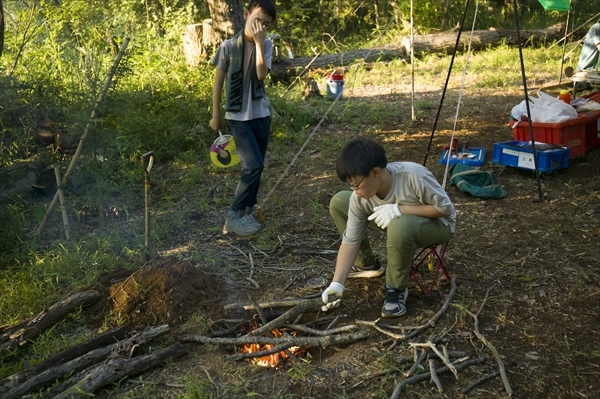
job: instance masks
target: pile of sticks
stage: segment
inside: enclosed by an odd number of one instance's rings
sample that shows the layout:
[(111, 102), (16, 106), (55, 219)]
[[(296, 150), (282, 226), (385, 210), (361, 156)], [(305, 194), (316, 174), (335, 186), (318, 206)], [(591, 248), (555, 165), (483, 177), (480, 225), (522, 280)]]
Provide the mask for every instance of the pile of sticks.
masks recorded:
[[(472, 366), (483, 363), (488, 359), (484, 355), (471, 359), (465, 351), (450, 351), (438, 343), (454, 326), (444, 330), (441, 335), (431, 335), (425, 343), (415, 342), (415, 338), (428, 329), (435, 327), (451, 305), (472, 316), (475, 321), (474, 330), (476, 335), (492, 353), (498, 364), (499, 371), (485, 376), (472, 384), (463, 391), (467, 393), (479, 385), (501, 375), (508, 397), (513, 395), (500, 355), (490, 342), (480, 333), (478, 318), (489, 295), (489, 290), (479, 310), (476, 314), (460, 306), (451, 303), (456, 293), (456, 279), (452, 278), (450, 291), (442, 307), (432, 318), (420, 326), (410, 327), (382, 323), (379, 319), (375, 321), (356, 320), (351, 324), (336, 328), (331, 328), (341, 317), (330, 316), (320, 317), (320, 309), (322, 302), (320, 298), (273, 301), (259, 303), (250, 296), (250, 303), (227, 305), (224, 310), (230, 310), (241, 307), (245, 310), (255, 310), (263, 322), (262, 326), (241, 336), (234, 338), (225, 337), (242, 330), (242, 325), (248, 320), (238, 319), (224, 319), (216, 321), (211, 327), (212, 335), (186, 335), (181, 342), (235, 346), (241, 346), (249, 344), (271, 345), (272, 349), (230, 355), (229, 358), (234, 360), (263, 357), (295, 347), (312, 348), (317, 347), (324, 348), (337, 345), (345, 345), (372, 337), (379, 333), (387, 337), (382, 344), (390, 344), (386, 356), (395, 357), (392, 350), (404, 341), (412, 340), (407, 345), (414, 351), (413, 364), (404, 375), (404, 379), (396, 385), (391, 398), (397, 398), (407, 385), (430, 379), (440, 392), (444, 390), (437, 375), (451, 372), (458, 380), (458, 372)], [(294, 306), (289, 310), (270, 322), (265, 316), (263, 309), (283, 306)], [(286, 335), (276, 338), (266, 334), (278, 327), (299, 332), (298, 336)], [(376, 373), (367, 373), (361, 377), (355, 387), (364, 383), (365, 379), (385, 374), (398, 373), (398, 367)], [(317, 312), (316, 319), (307, 324), (298, 324), (305, 314)], [(398, 365), (403, 365), (409, 362), (409, 357), (396, 358)], [(424, 363), (428, 366), (429, 371), (416, 374)], [(325, 329), (315, 328), (315, 325), (328, 325)], [(442, 367), (437, 367), (436, 362), (444, 363)]]
[[(34, 367), (25, 369), (0, 380), (0, 397), (4, 399), (17, 399), (50, 386), (43, 394), (43, 398), (89, 398), (97, 390), (107, 385), (117, 382), (124, 377), (138, 375), (171, 359), (178, 359), (190, 351), (185, 344), (176, 343), (151, 353), (136, 354), (141, 351), (140, 347), (170, 332), (168, 324), (154, 328), (149, 328), (130, 337), (126, 325), (109, 331), (57, 354)], [(66, 298), (31, 319), (0, 332), (0, 354), (5, 359), (17, 356), (28, 343), (60, 321), (69, 313), (83, 307), (92, 305), (100, 299), (101, 294), (95, 291), (87, 291)]]

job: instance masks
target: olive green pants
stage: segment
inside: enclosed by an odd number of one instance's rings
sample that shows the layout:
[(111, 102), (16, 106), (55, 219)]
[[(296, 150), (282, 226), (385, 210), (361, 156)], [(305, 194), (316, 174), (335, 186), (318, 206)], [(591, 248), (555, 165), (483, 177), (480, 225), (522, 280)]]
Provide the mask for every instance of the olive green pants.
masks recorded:
[[(447, 226), (439, 219), (433, 219), (412, 215), (403, 215), (391, 221), (387, 228), (387, 252), (386, 285), (400, 290), (406, 288), (409, 284), (411, 264), (418, 248), (446, 243), (452, 236), (451, 227)], [(330, 202), (330, 213), (338, 231), (342, 237), (346, 227), (351, 191), (341, 191), (334, 195)], [(361, 267), (371, 265), (375, 262), (375, 257), (366, 234), (360, 244), (360, 250), (355, 261), (355, 265)], [(381, 230), (372, 220), (368, 227)]]

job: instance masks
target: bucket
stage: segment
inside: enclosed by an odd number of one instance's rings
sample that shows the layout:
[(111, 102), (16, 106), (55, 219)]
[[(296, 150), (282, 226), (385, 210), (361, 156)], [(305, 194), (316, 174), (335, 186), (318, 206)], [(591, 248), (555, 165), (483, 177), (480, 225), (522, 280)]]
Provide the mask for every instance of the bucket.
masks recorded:
[(326, 80), (327, 84), (326, 89), (326, 93), (328, 98), (334, 99), (338, 97), (341, 99), (342, 98), (344, 81), (344, 77), (343, 73), (340, 73), (334, 70), (333, 73), (327, 75)]
[(230, 167), (236, 165), (240, 162), (239, 157), (234, 139), (232, 135), (223, 135), (219, 130), (219, 136), (213, 143), (210, 150), (210, 156), (211, 160), (215, 166), (223, 168)]

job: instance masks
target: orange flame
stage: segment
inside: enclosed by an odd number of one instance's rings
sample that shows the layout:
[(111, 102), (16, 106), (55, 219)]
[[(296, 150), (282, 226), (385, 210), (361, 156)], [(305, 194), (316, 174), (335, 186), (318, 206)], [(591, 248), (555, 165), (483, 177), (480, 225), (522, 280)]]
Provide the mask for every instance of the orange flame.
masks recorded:
[[(272, 354), (259, 357), (244, 359), (247, 361), (262, 367), (271, 368), (278, 368), (283, 366), (291, 360), (285, 351), (282, 351)], [(252, 353), (271, 350), (275, 347), (270, 344), (265, 344), (263, 345), (254, 343), (245, 345), (240, 349), (239, 353)], [(288, 351), (295, 356), (303, 356), (307, 350), (297, 346), (288, 348)], [(283, 336), (283, 332), (277, 328), (270, 331), (270, 334), (276, 338)], [(258, 327), (258, 323), (253, 322), (249, 331), (255, 330)], [(291, 332), (289, 335), (296, 336), (296, 332)]]

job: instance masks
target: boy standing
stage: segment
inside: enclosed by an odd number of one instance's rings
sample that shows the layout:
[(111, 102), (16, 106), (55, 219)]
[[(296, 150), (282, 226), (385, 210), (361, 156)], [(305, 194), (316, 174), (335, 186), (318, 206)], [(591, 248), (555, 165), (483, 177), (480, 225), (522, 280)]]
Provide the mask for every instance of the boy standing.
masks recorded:
[(383, 229), (387, 234), (387, 246), (386, 295), (382, 310), (382, 317), (402, 316), (406, 311), (406, 302), (412, 261), (418, 248), (445, 243), (452, 237), (455, 227), (456, 213), (452, 202), (430, 171), (423, 166), (410, 162), (396, 162), (388, 164), (383, 147), (369, 139), (358, 139), (350, 142), (343, 148), (337, 160), (336, 171), (340, 180), (349, 184), (352, 191), (342, 191), (333, 196), (330, 203), (330, 213), (343, 239), (337, 257), (334, 276), (330, 285), (322, 294), (324, 311), (339, 306), (344, 289), (345, 279), (356, 277), (374, 277), (384, 274), (384, 269), (374, 255), (366, 235), (367, 226)]
[(234, 232), (239, 235), (245, 236), (257, 233), (262, 225), (253, 217), (253, 209), (257, 202), (257, 196), (270, 134), (271, 119), (263, 81), (271, 67), (272, 53), (272, 42), (266, 39), (266, 30), (276, 17), (276, 8), (273, 0), (250, 0), (247, 10), (244, 11), (245, 27), (232, 38), (223, 42), (211, 62), (216, 68), (213, 92), (213, 109), (210, 127), (217, 131), (221, 130), (221, 97), (224, 81), (226, 94), (225, 116), (234, 138), (243, 170), (230, 209), (226, 215), (223, 233)]

